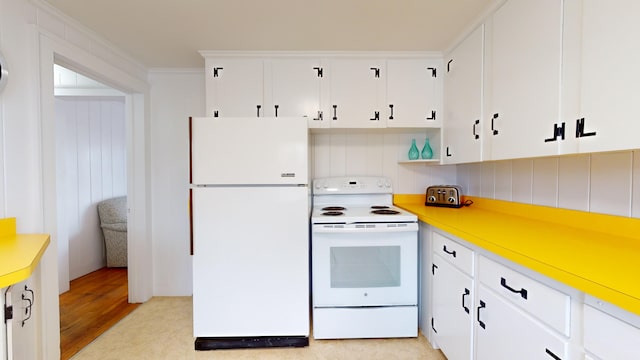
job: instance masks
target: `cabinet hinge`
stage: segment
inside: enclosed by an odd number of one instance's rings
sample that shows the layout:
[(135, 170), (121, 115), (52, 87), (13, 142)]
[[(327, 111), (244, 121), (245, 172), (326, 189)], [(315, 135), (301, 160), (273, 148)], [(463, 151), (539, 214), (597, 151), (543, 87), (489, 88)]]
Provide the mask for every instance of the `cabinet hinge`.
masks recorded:
[(380, 68), (377, 68), (373, 67), (371, 68), (370, 69), (375, 72), (374, 73), (375, 78), (379, 78), (380, 76)]
[(577, 119), (576, 124), (576, 138), (592, 136), (596, 136), (596, 132), (592, 132), (586, 133), (584, 131), (585, 122), (585, 118), (580, 118), (582, 119)]
[(450, 66), (453, 61), (453, 59), (450, 59), (447, 63), (447, 72), (450, 72)]
[(221, 67), (214, 67), (213, 70), (213, 77), (219, 77), (219, 71), (224, 69)]
[(432, 77), (435, 77), (433, 78), (437, 77), (437, 72), (436, 68), (430, 67), (428, 67), (428, 71), (429, 69), (432, 73)]
[(5, 305), (4, 310), (4, 321), (6, 325), (7, 321), (13, 319), (13, 306), (9, 305), (10, 306)]
[(560, 136), (561, 140), (565, 140), (565, 124), (563, 121), (562, 124), (559, 128), (558, 124), (554, 124), (554, 133), (553, 137), (545, 139), (544, 138), (544, 142), (551, 142), (556, 141)]
[(438, 267), (436, 264), (432, 264), (432, 275), (435, 275), (435, 269), (439, 268)]
[(426, 118), (426, 120), (436, 120), (436, 112), (437, 111), (433, 110), (432, 109), (431, 116)]
[(317, 78), (318, 77), (322, 78), (323, 76), (323, 68), (321, 67), (315, 67), (312, 69), (316, 70), (317, 74)]

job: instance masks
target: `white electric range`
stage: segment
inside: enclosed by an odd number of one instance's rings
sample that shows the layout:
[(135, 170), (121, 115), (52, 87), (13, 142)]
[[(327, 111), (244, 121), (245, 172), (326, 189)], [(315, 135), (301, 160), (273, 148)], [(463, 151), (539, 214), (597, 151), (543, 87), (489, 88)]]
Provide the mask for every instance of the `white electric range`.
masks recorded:
[(317, 339), (403, 337), (416, 337), (418, 329), (418, 255), (417, 251), (418, 231), (417, 216), (392, 205), (393, 191), (390, 179), (383, 177), (333, 177), (313, 180), (313, 208), (311, 217), (312, 255), (313, 323), (313, 336)]

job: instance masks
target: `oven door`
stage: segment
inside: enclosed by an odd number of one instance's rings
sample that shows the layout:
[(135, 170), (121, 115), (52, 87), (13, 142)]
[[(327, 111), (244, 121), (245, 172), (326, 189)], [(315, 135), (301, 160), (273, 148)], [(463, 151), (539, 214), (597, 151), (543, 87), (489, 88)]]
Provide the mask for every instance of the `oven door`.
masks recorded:
[(314, 308), (325, 307), (343, 307), (417, 305), (418, 271), (418, 256), (417, 249), (418, 225), (414, 223), (393, 224), (382, 223), (378, 224), (353, 224), (341, 225), (321, 224), (313, 225), (312, 234), (312, 274), (313, 304)]

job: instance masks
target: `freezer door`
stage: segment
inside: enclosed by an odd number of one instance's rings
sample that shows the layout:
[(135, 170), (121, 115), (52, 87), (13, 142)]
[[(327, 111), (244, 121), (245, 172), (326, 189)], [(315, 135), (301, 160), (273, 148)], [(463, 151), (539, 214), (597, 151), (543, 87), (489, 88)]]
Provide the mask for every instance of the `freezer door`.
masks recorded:
[(308, 223), (308, 187), (302, 187), (225, 187), (221, 187), (193, 188), (193, 215), (194, 245), (193, 268), (194, 292), (193, 297), (194, 337), (305, 336), (309, 336), (309, 246)]
[(191, 183), (196, 185), (219, 184), (308, 184), (308, 131), (306, 119), (302, 118), (191, 118)]

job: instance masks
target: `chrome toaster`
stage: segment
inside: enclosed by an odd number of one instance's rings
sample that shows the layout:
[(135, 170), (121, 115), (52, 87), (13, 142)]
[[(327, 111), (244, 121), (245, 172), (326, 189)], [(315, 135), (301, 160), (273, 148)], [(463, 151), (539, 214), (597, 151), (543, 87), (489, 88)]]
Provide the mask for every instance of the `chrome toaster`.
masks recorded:
[(451, 207), (458, 208), (462, 206), (461, 199), (462, 194), (461, 191), (461, 187), (456, 185), (438, 185), (434, 186), (429, 186), (426, 190), (426, 197), (425, 206), (432, 206)]

